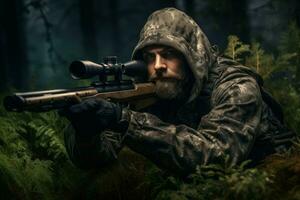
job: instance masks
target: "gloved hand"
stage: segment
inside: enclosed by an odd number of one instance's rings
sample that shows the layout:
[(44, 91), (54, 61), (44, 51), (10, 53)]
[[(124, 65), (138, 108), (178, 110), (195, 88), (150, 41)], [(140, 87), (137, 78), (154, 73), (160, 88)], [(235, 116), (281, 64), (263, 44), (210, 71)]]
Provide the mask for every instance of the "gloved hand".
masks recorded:
[(101, 99), (88, 99), (78, 104), (73, 105), (60, 111), (59, 114), (66, 117), (71, 123), (79, 136), (87, 137), (95, 135), (99, 133), (105, 129), (113, 129), (116, 124), (118, 123), (121, 118), (122, 113), (122, 109), (120, 105)]

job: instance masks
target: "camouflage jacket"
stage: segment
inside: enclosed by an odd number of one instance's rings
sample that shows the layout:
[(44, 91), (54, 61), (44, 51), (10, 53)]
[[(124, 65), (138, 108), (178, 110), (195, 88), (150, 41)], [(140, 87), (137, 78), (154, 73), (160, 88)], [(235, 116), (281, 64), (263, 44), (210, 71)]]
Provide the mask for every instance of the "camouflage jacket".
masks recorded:
[(150, 17), (140, 33), (140, 39), (133, 53), (132, 59), (141, 59), (141, 49), (152, 44), (160, 44), (170, 46), (182, 52), (185, 57), (194, 76), (194, 83), (188, 101), (182, 105), (175, 107), (160, 102), (139, 113), (129, 109), (123, 109), (122, 120), (129, 123), (128, 129), (121, 133), (106, 131), (93, 138), (77, 139), (75, 131), (66, 131), (65, 138), (67, 150), (72, 161), (80, 167), (85, 168), (106, 165), (117, 159), (118, 152), (126, 145), (134, 151), (143, 155), (160, 167), (174, 173), (185, 175), (191, 172), (199, 165), (221, 162), (227, 155), (232, 166), (250, 158), (256, 163), (268, 155), (286, 148), (293, 134), (282, 125), (282, 119), (280, 107), (263, 89), (260, 77), (250, 69), (231, 60), (219, 56), (215, 54), (207, 38), (197, 24), (184, 13), (173, 8), (168, 8), (154, 12)]

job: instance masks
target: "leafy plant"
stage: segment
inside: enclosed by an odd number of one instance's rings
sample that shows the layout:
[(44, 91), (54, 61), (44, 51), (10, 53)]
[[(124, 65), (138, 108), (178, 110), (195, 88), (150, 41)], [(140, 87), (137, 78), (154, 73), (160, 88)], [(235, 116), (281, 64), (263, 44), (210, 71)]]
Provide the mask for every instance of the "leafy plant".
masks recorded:
[(234, 60), (239, 62), (243, 60), (244, 55), (250, 52), (249, 46), (248, 44), (244, 44), (240, 41), (238, 37), (233, 35), (229, 35), (231, 36), (228, 36), (228, 44), (226, 49), (224, 53), (224, 55), (225, 55), (233, 59)]
[(205, 166), (199, 166), (195, 174), (194, 173), (186, 183), (174, 178), (167, 179), (170, 187), (165, 189), (158, 194), (157, 199), (191, 199), (195, 200), (208, 199), (265, 199), (269, 193), (268, 186), (272, 181), (269, 174), (262, 170), (245, 168), (248, 162), (246, 161), (240, 165), (233, 167), (225, 163), (223, 164), (213, 164)]
[(7, 113), (1, 106), (0, 111), (0, 181), (3, 186), (2, 189), (2, 195), (7, 196), (7, 199), (36, 199), (53, 199), (55, 196), (54, 188), (55, 188), (54, 174), (53, 170), (57, 162), (65, 162), (67, 161), (64, 147), (63, 146), (62, 141), (58, 135), (62, 130), (59, 131), (59, 126), (54, 129), (51, 126), (60, 125), (63, 127), (62, 124), (56, 122), (57, 116), (53, 115), (53, 113), (43, 114), (19, 113)]

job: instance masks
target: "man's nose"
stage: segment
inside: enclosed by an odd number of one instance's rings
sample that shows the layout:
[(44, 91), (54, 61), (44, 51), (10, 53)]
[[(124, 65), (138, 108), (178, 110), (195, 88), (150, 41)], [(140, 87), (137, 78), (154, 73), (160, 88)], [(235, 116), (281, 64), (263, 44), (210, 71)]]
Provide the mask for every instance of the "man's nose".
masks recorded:
[(160, 55), (156, 55), (155, 63), (154, 68), (156, 71), (159, 70), (165, 70), (167, 69), (167, 65), (165, 64), (164, 60)]

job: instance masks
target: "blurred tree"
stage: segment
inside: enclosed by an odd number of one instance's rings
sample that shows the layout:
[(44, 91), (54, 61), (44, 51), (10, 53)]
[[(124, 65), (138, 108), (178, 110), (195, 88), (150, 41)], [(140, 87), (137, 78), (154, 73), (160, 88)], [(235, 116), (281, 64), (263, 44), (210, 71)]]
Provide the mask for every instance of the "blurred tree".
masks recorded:
[(4, 91), (7, 87), (7, 67), (6, 60), (4, 55), (5, 51), (5, 46), (4, 29), (4, 2), (2, 1), (0, 1), (0, 38), (0, 81), (1, 79), (0, 87), (0, 91)]
[(247, 0), (230, 0), (231, 8), (230, 12), (229, 10), (230, 16), (230, 23), (232, 33), (239, 35), (240, 35), (241, 39), (246, 41), (250, 41), (249, 34), (249, 24), (247, 14)]
[(79, 0), (80, 18), (80, 22), (83, 38), (83, 44), (85, 52), (85, 58), (93, 60), (97, 60), (98, 56), (98, 49), (96, 41), (95, 17), (94, 8), (94, 0)]
[(186, 13), (192, 17), (193, 19), (195, 16), (195, 0), (188, 0), (190, 1), (185, 1), (185, 9)]
[(295, 75), (294, 85), (297, 91), (300, 91), (299, 86), (300, 88), (300, 31), (299, 24), (298, 26), (295, 20), (294, 22), (290, 23), (288, 29), (283, 33), (282, 34), (280, 39), (279, 37), (279, 44), (278, 48), (281, 55), (289, 54), (290, 58), (291, 58), (289, 63), (290, 67), (293, 67), (295, 72), (294, 77)]
[(157, 1), (160, 2), (160, 6), (161, 8), (168, 7), (175, 7), (176, 3), (176, 0), (165, 0), (161, 1)]
[(119, 55), (120, 53), (120, 46), (122, 46), (121, 41), (120, 35), (119, 18), (120, 20), (119, 12), (118, 8), (119, 4), (118, 0), (110, 0), (109, 2), (110, 16), (109, 18), (111, 23), (112, 31), (113, 53), (114, 52), (115, 55)]
[(212, 42), (218, 44), (222, 49), (226, 47), (227, 43), (226, 38), (229, 35), (238, 35), (242, 41), (250, 42), (249, 33), (249, 25), (247, 13), (247, 0), (225, 0), (221, 1), (215, 0), (211, 0), (209, 1), (200, 1), (195, 2), (195, 18), (197, 22), (201, 22), (200, 26), (203, 26), (203, 30), (207, 30), (207, 34), (212, 37), (210, 37)]
[(24, 28), (25, 22), (23, 14), (24, 14), (23, 4), (23, 0), (5, 0), (1, 2), (1, 25), (2, 23), (1, 32), (1, 46), (0, 50), (1, 54), (0, 58), (1, 68), (1, 76), (0, 74), (1, 81), (5, 81), (5, 84), (1, 85), (1, 89), (6, 89), (6, 87), (13, 87), (17, 89), (23, 89), (27, 87), (28, 77), (28, 68), (27, 57), (26, 38), (24, 32)]
[(288, 29), (288, 25), (290, 21), (296, 21), (300, 26), (300, 1), (298, 0), (247, 0), (248, 6), (247, 13), (249, 20), (249, 26), (248, 30), (251, 38), (256, 40), (260, 42), (262, 46), (266, 49), (276, 49), (279, 44), (279, 40), (278, 36), (283, 32)]

